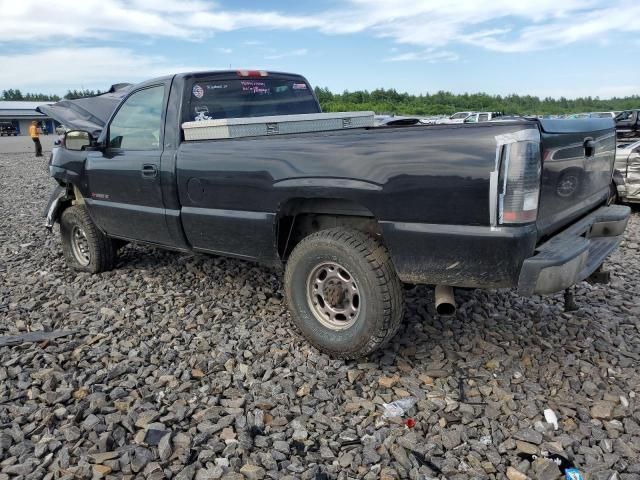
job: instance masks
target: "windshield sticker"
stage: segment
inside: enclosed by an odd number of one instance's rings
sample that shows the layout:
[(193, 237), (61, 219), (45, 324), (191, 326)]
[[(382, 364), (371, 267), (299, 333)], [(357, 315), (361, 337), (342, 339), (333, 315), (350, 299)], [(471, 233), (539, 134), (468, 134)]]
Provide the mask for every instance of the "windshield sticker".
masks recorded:
[(194, 118), (195, 121), (201, 121), (213, 119), (211, 117), (207, 115), (209, 113), (208, 108), (205, 104), (201, 106), (196, 106), (195, 109), (196, 115)]
[(208, 112), (200, 112), (194, 117), (194, 121), (198, 121), (211, 120), (212, 118), (206, 114)]
[(224, 89), (228, 88), (228, 85), (226, 84), (207, 84), (206, 87), (207, 90), (211, 90)]
[(204, 94), (204, 92), (203, 88), (199, 84), (195, 84), (193, 87), (192, 91), (193, 95), (194, 96), (199, 99), (203, 98)]
[(300, 90), (305, 89), (305, 90), (307, 89), (307, 85), (304, 83), (293, 83), (293, 84), (292, 88), (295, 90)]
[(258, 94), (266, 94), (270, 93), (270, 89), (264, 81), (250, 80), (244, 80), (240, 82), (241, 84), (242, 91), (247, 92)]

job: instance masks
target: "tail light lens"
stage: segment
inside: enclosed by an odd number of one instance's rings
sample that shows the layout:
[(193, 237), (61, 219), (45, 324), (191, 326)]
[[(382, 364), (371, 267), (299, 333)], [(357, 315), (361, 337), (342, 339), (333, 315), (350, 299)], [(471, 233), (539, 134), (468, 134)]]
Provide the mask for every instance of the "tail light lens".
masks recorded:
[(499, 183), (501, 190), (499, 197), (499, 223), (504, 224), (514, 224), (535, 222), (537, 218), (540, 191), (541, 159), (539, 142), (527, 141), (518, 141), (503, 145), (501, 167), (501, 175)]

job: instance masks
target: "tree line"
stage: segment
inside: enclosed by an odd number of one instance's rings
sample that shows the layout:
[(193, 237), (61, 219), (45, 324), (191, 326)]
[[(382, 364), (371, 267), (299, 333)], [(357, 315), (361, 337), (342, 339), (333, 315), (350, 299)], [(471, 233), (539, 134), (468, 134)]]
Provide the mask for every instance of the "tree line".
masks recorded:
[[(7, 101), (41, 101), (45, 102), (49, 101), (56, 102), (62, 99), (59, 95), (54, 94), (32, 93), (22, 93), (20, 89), (8, 89), (2, 91), (2, 95), (0, 96), (0, 100)], [(74, 99), (97, 95), (104, 92), (98, 90), (82, 89), (79, 90), (76, 89), (72, 90), (68, 90), (63, 99)]]
[[(562, 114), (601, 111), (613, 111), (640, 108), (640, 95), (602, 99), (590, 96), (573, 99), (546, 97), (542, 99), (536, 96), (511, 94), (505, 96), (482, 93), (472, 93), (456, 94), (444, 91), (415, 95), (406, 93), (400, 93), (394, 89), (385, 89), (346, 91), (342, 93), (333, 93), (326, 87), (322, 88), (316, 87), (315, 91), (324, 112), (371, 110), (380, 113), (424, 116), (450, 114), (456, 111), (492, 111), (510, 114)], [(3, 90), (0, 99), (4, 100), (47, 101), (60, 101), (60, 97), (54, 94), (32, 93), (23, 93), (18, 89)], [(67, 91), (63, 99), (74, 99), (101, 94), (100, 90), (75, 89)]]
[(511, 94), (506, 96), (481, 93), (472, 93), (456, 94), (444, 91), (415, 95), (398, 92), (394, 89), (386, 89), (347, 91), (340, 93), (333, 93), (327, 88), (316, 87), (315, 91), (324, 112), (371, 110), (380, 113), (429, 116), (433, 115), (450, 114), (457, 111), (484, 111), (503, 112), (507, 114), (562, 114), (601, 111), (613, 111), (640, 108), (640, 95), (608, 99), (588, 96), (574, 99), (546, 97), (542, 99), (536, 96)]

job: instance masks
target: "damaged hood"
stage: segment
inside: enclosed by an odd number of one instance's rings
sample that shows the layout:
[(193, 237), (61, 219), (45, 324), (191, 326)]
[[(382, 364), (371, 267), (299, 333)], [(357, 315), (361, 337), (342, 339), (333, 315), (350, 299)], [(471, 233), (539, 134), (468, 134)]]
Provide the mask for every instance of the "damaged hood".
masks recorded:
[(43, 104), (36, 108), (37, 111), (50, 117), (64, 125), (67, 129), (82, 130), (89, 131), (95, 138), (99, 135), (112, 113), (125, 95), (131, 90), (132, 84), (124, 83), (119, 83), (111, 86), (107, 92), (99, 95), (71, 100), (63, 100), (53, 104)]

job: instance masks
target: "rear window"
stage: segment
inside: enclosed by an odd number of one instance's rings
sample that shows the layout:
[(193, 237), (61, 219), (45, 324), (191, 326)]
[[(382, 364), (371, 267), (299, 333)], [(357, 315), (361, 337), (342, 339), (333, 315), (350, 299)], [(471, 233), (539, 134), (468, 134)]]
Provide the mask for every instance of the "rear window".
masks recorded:
[(300, 79), (284, 79), (262, 77), (258, 78), (245, 78), (225, 80), (195, 81), (191, 87), (188, 117), (188, 121), (198, 121), (212, 119), (254, 117), (261, 116), (303, 114), (320, 112), (319, 107), (308, 84)]

